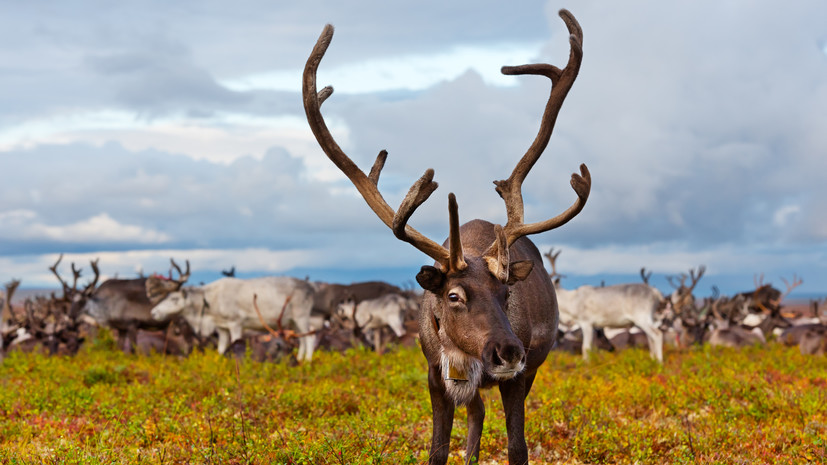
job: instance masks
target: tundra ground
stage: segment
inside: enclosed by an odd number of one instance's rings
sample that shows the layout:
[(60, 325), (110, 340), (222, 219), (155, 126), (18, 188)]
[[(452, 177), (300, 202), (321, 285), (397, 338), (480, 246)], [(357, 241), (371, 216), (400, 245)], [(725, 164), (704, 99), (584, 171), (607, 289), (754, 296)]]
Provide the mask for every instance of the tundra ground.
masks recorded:
[[(187, 358), (131, 356), (114, 351), (108, 341), (97, 341), (70, 358), (12, 352), (3, 362), (0, 376), (0, 463), (180, 463), (409, 464), (426, 462), (430, 432), (430, 410), (425, 362), (417, 347), (401, 347), (381, 356), (363, 349), (340, 353), (318, 352), (311, 363), (298, 366), (229, 359), (210, 351)], [(541, 369), (527, 402), (526, 433), (533, 463), (827, 463), (827, 359), (775, 345), (738, 350), (699, 348), (682, 352), (666, 350), (664, 366), (658, 365), (642, 350), (595, 354), (590, 363), (583, 362), (579, 356), (553, 351)], [(506, 431), (497, 390), (484, 392), (487, 416), (480, 457), (483, 463), (505, 463)], [(455, 420), (450, 463), (462, 463), (460, 451), (464, 449), (465, 413), (460, 407)]]

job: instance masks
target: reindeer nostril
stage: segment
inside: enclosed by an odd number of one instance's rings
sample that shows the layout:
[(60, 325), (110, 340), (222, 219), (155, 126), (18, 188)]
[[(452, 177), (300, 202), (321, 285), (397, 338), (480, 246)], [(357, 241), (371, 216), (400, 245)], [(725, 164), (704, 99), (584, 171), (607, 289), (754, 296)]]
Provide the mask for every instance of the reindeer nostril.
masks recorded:
[(494, 351), (493, 349), (492, 358), (492, 365), (496, 366), (500, 366), (504, 364), (499, 354), (499, 350), (496, 347)]

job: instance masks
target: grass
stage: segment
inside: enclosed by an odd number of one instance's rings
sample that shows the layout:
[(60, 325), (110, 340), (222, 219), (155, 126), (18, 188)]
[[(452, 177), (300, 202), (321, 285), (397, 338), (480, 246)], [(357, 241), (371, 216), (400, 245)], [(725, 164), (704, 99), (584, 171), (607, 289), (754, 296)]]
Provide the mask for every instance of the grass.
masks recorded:
[[(418, 348), (402, 348), (381, 356), (361, 349), (342, 354), (317, 351), (312, 363), (299, 366), (233, 360), (209, 352), (184, 358), (129, 356), (98, 343), (70, 358), (18, 353), (9, 354), (0, 368), (0, 463), (117, 463), (132, 464), (189, 463), (226, 464), (249, 463), (334, 464), (372, 463), (409, 464), (426, 462), (431, 426), (425, 361)], [(663, 367), (638, 350), (596, 354), (589, 364), (568, 353), (552, 353), (540, 371), (527, 402), (526, 432), (532, 461), (540, 463), (827, 463), (827, 357), (801, 356), (796, 349), (772, 346), (737, 350), (702, 348), (684, 352), (667, 352)], [(506, 433), (497, 389), (483, 392), (487, 415), (480, 456), (483, 463), (506, 463)], [(453, 429), (451, 463), (460, 463), (466, 429), (464, 409), (459, 408)]]

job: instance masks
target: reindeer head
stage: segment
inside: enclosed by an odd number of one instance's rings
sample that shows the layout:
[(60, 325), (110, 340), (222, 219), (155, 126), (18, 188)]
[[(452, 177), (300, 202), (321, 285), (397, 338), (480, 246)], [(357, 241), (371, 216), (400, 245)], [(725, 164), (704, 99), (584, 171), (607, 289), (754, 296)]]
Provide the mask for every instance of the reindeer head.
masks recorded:
[[(158, 303), (171, 293), (180, 290), (187, 281), (190, 276), (190, 264), (188, 260), (185, 261), (186, 270), (182, 271), (179, 265), (171, 258), (171, 266), (168, 277), (153, 274), (145, 281), (145, 286), (147, 297), (153, 305)], [(173, 268), (178, 274), (178, 278), (173, 278)]]

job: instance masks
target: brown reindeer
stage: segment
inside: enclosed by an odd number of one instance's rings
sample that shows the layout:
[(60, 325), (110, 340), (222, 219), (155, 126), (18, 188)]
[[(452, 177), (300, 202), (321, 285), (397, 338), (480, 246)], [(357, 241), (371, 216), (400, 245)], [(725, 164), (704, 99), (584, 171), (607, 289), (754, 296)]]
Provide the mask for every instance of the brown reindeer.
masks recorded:
[(582, 55), (582, 30), (570, 12), (561, 9), (560, 14), (570, 33), (570, 57), (564, 70), (544, 63), (501, 68), (506, 75), (534, 74), (549, 77), (552, 85), (538, 135), (507, 180), (495, 181), (496, 190), (506, 203), (507, 221), (505, 227), (482, 220), (473, 220), (460, 226), (456, 197), (449, 193), (449, 237), (441, 246), (406, 224), (413, 213), (437, 188), (431, 168), (413, 185), (397, 210), (390, 207), (379, 192), (377, 183), (388, 152), (382, 150), (367, 175), (346, 155), (332, 137), (321, 114), (320, 105), (334, 92), (330, 86), (317, 92), (316, 71), (332, 39), (333, 26), (326, 26), (307, 61), (303, 75), (303, 99), (308, 122), (318, 142), (329, 158), (352, 182), (373, 211), (397, 238), (408, 243), (435, 260), (435, 266), (423, 266), (415, 279), (425, 291), (420, 312), (421, 347), (429, 365), (429, 388), (433, 414), (433, 432), (429, 462), (443, 464), (447, 462), (455, 405), (466, 404), (469, 424), (465, 457), (467, 463), (477, 463), (484, 417), (484, 405), (478, 389), (499, 385), (505, 411), (509, 462), (513, 464), (528, 463), (528, 451), (524, 435), (525, 401), (537, 371), (555, 342), (558, 317), (554, 288), (544, 268), (540, 252), (526, 236), (560, 227), (576, 216), (583, 208), (590, 192), (591, 178), (585, 165), (580, 166), (581, 174), (572, 175), (571, 184), (578, 196), (574, 204), (558, 216), (541, 222), (525, 224), (521, 186), (527, 174), (547, 146), (560, 108), (579, 71)]
[[(168, 330), (172, 319), (158, 321), (152, 318), (150, 309), (169, 293), (181, 288), (190, 277), (190, 264), (186, 259), (184, 272), (172, 258), (169, 277), (154, 275), (148, 278), (122, 279), (109, 279), (102, 283), (87, 301), (84, 311), (102, 325), (118, 331), (118, 347), (125, 352), (131, 353), (136, 350), (138, 339), (138, 331), (143, 330), (155, 331)], [(178, 278), (174, 279), (172, 275), (173, 268), (178, 272)]]
[(61, 284), (63, 294), (58, 298), (53, 292), (49, 299), (38, 299), (34, 302), (35, 312), (27, 311), (26, 330), (42, 343), (48, 350), (50, 354), (66, 354), (71, 355), (76, 354), (89, 331), (90, 326), (83, 318), (82, 309), (95, 290), (100, 274), (98, 266), (98, 260), (90, 261), (91, 268), (94, 274), (93, 278), (80, 289), (79, 282), (82, 274), (81, 269), (76, 268), (74, 261), (70, 266), (72, 274), (72, 282), (71, 286), (61, 276), (58, 269), (64, 255), (62, 253), (49, 269), (55, 276)]

